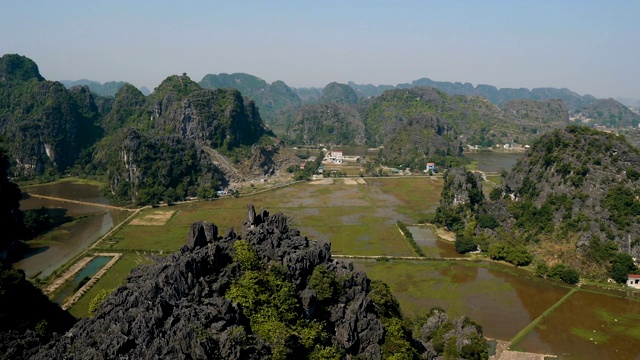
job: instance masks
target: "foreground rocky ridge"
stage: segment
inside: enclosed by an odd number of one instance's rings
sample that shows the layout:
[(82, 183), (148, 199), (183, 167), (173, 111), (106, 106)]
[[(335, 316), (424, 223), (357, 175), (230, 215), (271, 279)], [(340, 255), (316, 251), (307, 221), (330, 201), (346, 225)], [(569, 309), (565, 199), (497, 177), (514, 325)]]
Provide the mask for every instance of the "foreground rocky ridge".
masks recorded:
[[(465, 318), (450, 321), (440, 309), (432, 312), (415, 340), (405, 331), (389, 331), (401, 326), (399, 308), (386, 287), (370, 281), (363, 272), (354, 271), (352, 264), (331, 259), (329, 243), (309, 239), (288, 226), (288, 219), (282, 214), (271, 215), (264, 210), (257, 213), (250, 204), (247, 219), (238, 234), (231, 229), (221, 237), (215, 225), (203, 222), (193, 224), (184, 247), (179, 251), (155, 264), (138, 268), (131, 273), (126, 284), (109, 295), (92, 318), (81, 320), (63, 336), (43, 348), (34, 359), (134, 358), (139, 359), (164, 358), (188, 359), (331, 358), (353, 358), (382, 359), (394, 354), (404, 354), (411, 358), (422, 356), (432, 359), (443, 353), (445, 344), (459, 356), (477, 354), (478, 358), (486, 358), (486, 344), (482, 339), (482, 328)], [(251, 289), (268, 286), (274, 278), (280, 279), (272, 293), (256, 295)], [(267, 309), (270, 316), (261, 317)]]

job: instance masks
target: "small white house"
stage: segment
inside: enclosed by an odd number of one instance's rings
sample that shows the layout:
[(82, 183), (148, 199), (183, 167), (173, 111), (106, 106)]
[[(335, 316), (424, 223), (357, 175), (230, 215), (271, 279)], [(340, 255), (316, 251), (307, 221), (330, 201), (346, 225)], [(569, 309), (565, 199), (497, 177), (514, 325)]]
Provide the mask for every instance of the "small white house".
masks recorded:
[(634, 288), (639, 289), (640, 289), (640, 274), (629, 274), (628, 276), (627, 285)]

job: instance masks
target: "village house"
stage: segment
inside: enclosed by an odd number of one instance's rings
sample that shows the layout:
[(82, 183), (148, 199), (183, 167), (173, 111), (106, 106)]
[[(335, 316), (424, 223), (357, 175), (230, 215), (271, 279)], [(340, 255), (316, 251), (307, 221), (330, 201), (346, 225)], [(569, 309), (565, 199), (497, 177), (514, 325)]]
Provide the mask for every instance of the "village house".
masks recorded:
[(639, 289), (640, 289), (640, 274), (629, 274), (628, 276), (627, 285), (634, 288)]
[(342, 151), (335, 150), (331, 150), (333, 151), (328, 152), (326, 158), (325, 156), (325, 161), (332, 162), (336, 164), (342, 164), (344, 160), (344, 157)]
[(428, 162), (426, 165), (425, 173), (426, 172), (431, 171), (435, 171), (436, 167), (435, 163), (431, 162)]

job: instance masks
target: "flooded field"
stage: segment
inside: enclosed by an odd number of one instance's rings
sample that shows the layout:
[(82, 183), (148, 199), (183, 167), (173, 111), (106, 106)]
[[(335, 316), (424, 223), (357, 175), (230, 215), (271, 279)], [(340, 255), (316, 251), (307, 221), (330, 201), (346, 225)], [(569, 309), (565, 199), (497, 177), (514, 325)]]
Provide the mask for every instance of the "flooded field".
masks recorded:
[(398, 299), (406, 315), (413, 316), (425, 314), (433, 307), (438, 306), (455, 316), (466, 315), (482, 325), (486, 336), (503, 340), (510, 340), (514, 335), (567, 293), (568, 289), (533, 277), (525, 271), (496, 264), (477, 263), (469, 261), (450, 262), (442, 261), (383, 261), (354, 261), (355, 267), (366, 272), (370, 278), (387, 282)]
[[(492, 262), (477, 262), (464, 259), (459, 261), (358, 260), (354, 262), (357, 269), (364, 270), (370, 278), (387, 281), (407, 316), (426, 314), (433, 306), (440, 306), (453, 316), (466, 315), (483, 326), (486, 336), (507, 341), (517, 336), (522, 339), (513, 347), (518, 350), (554, 354), (570, 359), (598, 358), (607, 359), (636, 359), (633, 344), (640, 344), (640, 302), (585, 290), (570, 292), (572, 288), (553, 281), (536, 278), (528, 271)], [(237, 227), (245, 218), (247, 203), (252, 202), (257, 209), (265, 208), (272, 212), (281, 212), (292, 217), (293, 224), (306, 236), (331, 242), (333, 254), (354, 255), (415, 256), (407, 241), (400, 234), (395, 224), (398, 220), (411, 224), (435, 208), (442, 188), (442, 179), (421, 178), (367, 178), (365, 184), (359, 184), (337, 180), (321, 184), (301, 183), (273, 191), (245, 197), (183, 204), (160, 210), (173, 213), (165, 221), (144, 226), (126, 225), (100, 245), (100, 251), (130, 254), (165, 254), (180, 249), (191, 223), (202, 220), (214, 222), (224, 231), (229, 227)], [(414, 238), (427, 255), (434, 257), (457, 257), (453, 244), (436, 238), (429, 227), (411, 226)], [(112, 288), (120, 283), (134, 264), (133, 258), (125, 258), (125, 262), (109, 271), (71, 311), (86, 315), (89, 298), (102, 288)], [(158, 217), (159, 209), (146, 209), (137, 216), (141, 219)], [(543, 315), (547, 316), (536, 325), (535, 320)], [(78, 214), (88, 209), (74, 209)]]
[(458, 257), (465, 257), (456, 252), (455, 249), (454, 243), (439, 239), (434, 233), (430, 226), (407, 226), (418, 246), (420, 246), (424, 253), (428, 257), (439, 257), (443, 258)]
[(21, 202), (21, 210), (47, 208), (50, 215), (55, 218), (64, 218), (65, 223), (58, 227), (27, 242), (29, 246), (24, 259), (14, 264), (15, 268), (23, 269), (28, 277), (37, 276), (44, 279), (69, 260), (80, 253), (116, 225), (125, 219), (129, 213), (122, 210), (107, 209), (103, 207), (90, 205), (92, 203), (103, 205), (108, 205), (109, 201), (101, 195), (97, 185), (84, 184), (65, 181), (60, 183), (25, 187), (22, 191), (28, 194), (43, 195), (56, 198), (87, 202), (82, 204), (61, 200), (45, 199), (27, 195)]
[(518, 349), (525, 351), (551, 352), (559, 355), (559, 359), (640, 359), (640, 302), (617, 297), (584, 291), (575, 293), (549, 316), (545, 319), (517, 345)]
[(504, 152), (482, 151), (478, 152), (464, 153), (464, 156), (473, 161), (475, 169), (484, 172), (500, 172), (503, 170), (508, 170), (512, 168), (518, 160), (524, 156), (524, 153), (520, 152)]

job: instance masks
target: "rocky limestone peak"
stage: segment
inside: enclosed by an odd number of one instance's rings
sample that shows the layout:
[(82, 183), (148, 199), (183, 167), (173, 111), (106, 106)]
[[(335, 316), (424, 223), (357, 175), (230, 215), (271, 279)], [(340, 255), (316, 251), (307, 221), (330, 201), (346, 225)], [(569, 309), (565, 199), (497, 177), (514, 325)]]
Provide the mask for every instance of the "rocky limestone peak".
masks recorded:
[(6, 54), (0, 58), (0, 81), (6, 82), (15, 81), (28, 81), (35, 78), (38, 81), (42, 81), (45, 79), (40, 75), (38, 67), (35, 62), (27, 57), (16, 54)]
[[(218, 226), (207, 222), (193, 223), (185, 245), (177, 252), (152, 264), (134, 269), (124, 285), (112, 292), (99, 307), (94, 317), (81, 320), (62, 336), (39, 349), (33, 359), (113, 359), (117, 358), (142, 359), (170, 358), (175, 359), (244, 359), (355, 358), (378, 359), (394, 353), (384, 353), (388, 335), (385, 330), (385, 311), (374, 303), (374, 285), (363, 272), (355, 271), (352, 264), (331, 259), (330, 244), (302, 236), (299, 231), (288, 226), (289, 218), (281, 213), (271, 214), (265, 209), (258, 211), (249, 203), (246, 220), (237, 233), (230, 228), (223, 237), (218, 236)], [(424, 326), (421, 339), (409, 340), (416, 354), (439, 354), (429, 334), (434, 322), (451, 321), (438, 312), (439, 318)], [(481, 339), (481, 330), (468, 331), (463, 321), (443, 336), (458, 339), (461, 347), (475, 339)], [(303, 336), (312, 332), (324, 334), (307, 340)], [(328, 287), (318, 286), (319, 282), (332, 285)], [(273, 286), (267, 293), (261, 291)]]

